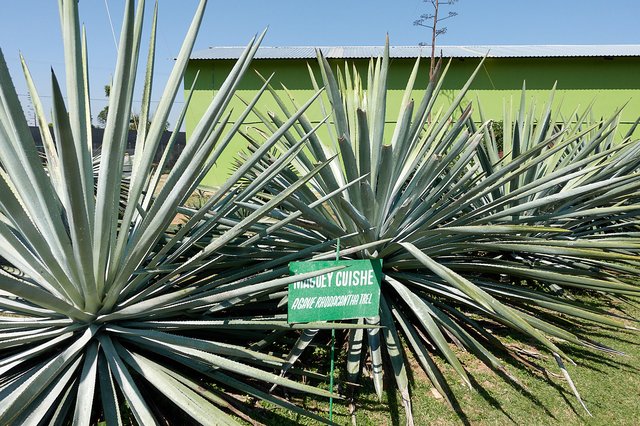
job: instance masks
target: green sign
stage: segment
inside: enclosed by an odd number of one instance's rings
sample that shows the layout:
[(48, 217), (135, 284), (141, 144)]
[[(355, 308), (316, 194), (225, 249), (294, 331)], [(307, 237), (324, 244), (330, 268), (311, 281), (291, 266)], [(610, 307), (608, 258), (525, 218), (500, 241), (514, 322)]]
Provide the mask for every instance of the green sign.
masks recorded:
[(333, 267), (345, 267), (342, 269), (289, 284), (288, 301), (288, 322), (293, 323), (349, 319), (375, 316), (379, 314), (380, 285), (382, 277), (382, 260), (339, 260), (335, 261), (323, 261), (293, 262), (289, 264), (289, 269), (292, 274), (303, 274)]

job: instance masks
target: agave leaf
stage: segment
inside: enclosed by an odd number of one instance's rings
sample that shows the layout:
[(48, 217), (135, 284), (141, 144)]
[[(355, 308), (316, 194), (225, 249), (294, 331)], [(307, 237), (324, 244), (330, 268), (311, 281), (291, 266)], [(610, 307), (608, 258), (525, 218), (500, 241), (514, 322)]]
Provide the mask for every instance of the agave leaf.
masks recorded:
[(426, 348), (420, 340), (420, 338), (413, 325), (392, 305), (391, 310), (405, 334), (406, 339), (407, 339), (423, 369), (434, 386), (445, 399), (451, 404), (451, 392), (441, 372), (429, 354)]
[[(519, 312), (520, 316), (526, 321), (533, 326), (547, 334), (577, 345), (587, 346), (586, 343), (579, 338), (574, 334), (562, 328), (555, 326), (535, 317), (524, 312)], [(570, 360), (572, 363), (574, 362)]]
[(306, 176), (275, 197), (259, 209), (243, 220), (234, 227), (239, 230), (226, 232), (223, 237), (217, 239), (211, 243), (203, 250), (203, 254), (206, 254), (216, 250), (217, 247), (219, 247), (237, 236), (240, 230), (253, 223), (264, 213), (280, 203), (288, 197), (312, 178), (317, 173), (328, 164), (331, 160), (318, 165)]
[(392, 319), (391, 311), (382, 297), (380, 301), (381, 309), (381, 322), (385, 327), (383, 333), (385, 342), (394, 372), (395, 379), (402, 398), (402, 402), (407, 416), (407, 425), (414, 425), (411, 405), (411, 401), (409, 391), (409, 383), (405, 367), (405, 361), (400, 344), (400, 339)]
[(138, 330), (147, 328), (151, 328), (155, 330), (186, 330), (209, 329), (236, 329), (241, 326), (243, 330), (296, 330), (300, 329), (304, 330), (311, 329), (325, 330), (334, 329), (347, 329), (360, 330), (366, 328), (375, 327), (358, 323), (352, 324), (348, 323), (314, 322), (299, 324), (295, 323), (291, 324), (286, 321), (286, 318), (275, 317), (273, 318), (241, 319), (230, 319), (203, 321), (166, 321), (122, 322), (123, 326), (134, 328)]
[[(84, 310), (93, 315), (97, 310), (100, 296), (97, 289), (94, 285), (93, 274), (92, 239), (89, 216), (85, 195), (86, 191), (83, 187), (83, 180), (81, 167), (82, 163), (76, 160), (84, 155), (77, 151), (79, 145), (73, 146), (74, 138), (67, 111), (64, 106), (60, 89), (54, 74), (52, 72), (54, 128), (60, 157), (61, 175), (65, 183), (67, 204), (66, 209), (69, 218), (71, 237), (76, 243), (73, 248), (75, 260), (78, 266), (80, 282), (85, 297)], [(87, 149), (82, 143), (83, 149)]]
[(529, 291), (525, 289), (517, 289), (510, 286), (503, 286), (497, 283), (483, 283), (482, 287), (487, 291), (497, 296), (506, 295), (513, 301), (520, 299), (526, 303), (531, 304), (573, 316), (573, 317), (585, 319), (601, 324), (621, 328), (629, 328), (622, 322), (614, 319), (608, 316), (606, 312), (599, 310), (588, 309), (580, 305), (571, 303), (568, 301), (560, 299), (555, 299), (535, 291)]
[[(0, 234), (5, 241), (2, 251), (4, 256), (8, 259), (13, 256), (19, 256), (22, 262), (17, 258), (12, 259), (12, 262), (20, 262), (24, 271), (31, 271), (30, 276), (34, 278), (39, 276), (43, 279), (39, 281), (43, 285), (49, 285), (61, 294), (66, 295), (66, 300), (77, 306), (83, 305), (83, 298), (78, 290), (78, 286), (73, 283), (57, 261), (49, 245), (21, 208), (20, 200), (16, 197), (3, 176), (0, 176), (0, 190), (4, 195), (0, 201), (0, 208), (11, 219), (13, 226), (19, 230), (31, 243), (28, 251), (23, 249), (23, 244), (18, 244), (17, 239), (12, 235), (4, 223), (0, 224)], [(3, 248), (6, 243), (11, 249)]]
[(177, 380), (162, 371), (161, 367), (148, 359), (135, 353), (130, 353), (121, 347), (117, 347), (119, 355), (135, 370), (151, 383), (154, 387), (175, 403), (194, 419), (202, 424), (206, 424), (215, 418), (218, 423), (225, 425), (238, 425), (239, 423), (219, 409), (212, 405), (204, 398), (199, 395)]
[(109, 283), (105, 284), (108, 259), (114, 256), (115, 244), (109, 245), (116, 240), (117, 217), (115, 213), (123, 168), (125, 141), (128, 129), (138, 55), (140, 40), (140, 31), (135, 30), (141, 26), (145, 2), (139, 2), (140, 9), (135, 14), (133, 1), (128, 0), (125, 6), (125, 15), (121, 31), (116, 68), (109, 104), (109, 111), (103, 139), (95, 205), (95, 222), (93, 234), (100, 237), (93, 240), (94, 247), (92, 251), (94, 268), (93, 272), (98, 299), (102, 299), (105, 288), (109, 287)]
[(247, 421), (252, 421), (251, 419), (240, 411), (235, 409), (233, 406), (219, 395), (205, 389), (197, 383), (175, 372), (156, 364), (157, 368), (167, 375), (175, 379), (182, 384), (188, 387), (189, 389), (194, 391), (208, 400), (231, 411), (235, 414)]
[(98, 374), (101, 398), (104, 416), (107, 424), (121, 426), (123, 423), (120, 413), (120, 406), (118, 403), (118, 397), (110, 367), (104, 356), (104, 352), (100, 351), (98, 359)]
[(509, 374), (503, 364), (486, 348), (459, 325), (441, 311), (434, 306), (431, 307), (431, 311), (438, 321), (441, 324), (451, 333), (468, 349), (473, 353), (489, 367), (498, 373), (508, 378), (516, 383), (519, 383), (513, 376)]
[(16, 300), (12, 297), (8, 297), (0, 297), (0, 306), (7, 311), (15, 314), (24, 315), (26, 314), (35, 318), (49, 317), (56, 314), (55, 312), (50, 310), (44, 309), (34, 306), (31, 304), (24, 303)]
[(152, 330), (129, 329), (121, 327), (113, 326), (109, 327), (109, 330), (121, 335), (130, 337), (135, 336), (161, 340), (165, 342), (179, 345), (217, 354), (230, 356), (234, 358), (240, 358), (261, 359), (267, 361), (283, 362), (280, 358), (247, 349), (240, 346), (218, 342), (189, 338)]
[[(282, 369), (280, 375), (283, 378), (288, 371), (302, 354), (303, 352), (308, 346), (316, 335), (320, 329), (305, 329), (299, 337), (287, 356), (287, 360)], [(270, 390), (272, 393), (276, 385), (273, 385)]]
[(78, 358), (67, 367), (65, 371), (40, 394), (35, 401), (32, 402), (31, 410), (22, 412), (15, 420), (15, 424), (27, 425), (34, 426), (40, 424), (41, 420), (47, 416), (47, 414), (51, 409), (54, 403), (66, 389), (74, 386), (74, 383), (69, 384), (73, 379), (74, 374), (82, 359)]
[(37, 286), (21, 280), (16, 279), (3, 272), (0, 271), (0, 289), (30, 302), (36, 305), (62, 314), (74, 319), (78, 319), (84, 321), (90, 321), (93, 317), (61, 299), (57, 298), (49, 292)]
[[(180, 83), (186, 67), (186, 63), (191, 52), (204, 12), (206, 1), (200, 1), (192, 21), (166, 85), (155, 113), (154, 119), (147, 133), (147, 140), (154, 143), (145, 143), (142, 155), (136, 155), (141, 159), (132, 178), (130, 193), (132, 199), (137, 199), (142, 191), (143, 184), (149, 171), (160, 140), (160, 136), (171, 109), (171, 105), (179, 89)], [(132, 206), (125, 211), (125, 223), (130, 222), (133, 215), (133, 210), (136, 206)], [(118, 249), (121, 250), (122, 243), (119, 242)], [(201, 127), (208, 126), (203, 123)], [(150, 51), (154, 51), (153, 47)]]
[(466, 385), (471, 389), (471, 383), (465, 371), (454, 352), (450, 348), (441, 331), (432, 317), (430, 312), (424, 301), (420, 299), (414, 294), (409, 291), (406, 286), (391, 277), (387, 277), (388, 281), (394, 288), (410, 305), (417, 316), (418, 320), (426, 329), (430, 338), (436, 346), (442, 353), (455, 370), (462, 378)]
[(448, 266), (462, 272), (469, 267), (473, 267), (475, 271), (489, 270), (489, 266), (493, 272), (509, 274), (526, 278), (538, 279), (544, 281), (555, 282), (562, 285), (584, 289), (588, 289), (618, 294), (625, 294), (632, 295), (637, 294), (638, 288), (631, 285), (582, 276), (577, 276), (558, 272), (540, 267), (533, 269), (502, 265), (495, 264), (489, 265), (479, 263), (471, 265), (467, 265), (453, 264), (449, 263)]
[[(63, 36), (65, 59), (67, 95), (69, 106), (70, 121), (73, 135), (68, 140), (74, 143), (76, 156), (78, 164), (81, 189), (80, 193), (85, 194), (84, 209), (85, 214), (93, 210), (93, 197), (88, 195), (93, 192), (93, 165), (91, 155), (90, 134), (87, 130), (91, 128), (87, 120), (90, 116), (87, 91), (88, 84), (85, 73), (86, 61), (83, 52), (83, 41), (79, 23), (78, 8), (68, 3), (62, 3), (61, 18), (65, 23), (63, 27)], [(63, 140), (57, 139), (59, 144)]]
[[(184, 106), (176, 122), (176, 126), (162, 154), (161, 158), (151, 179), (147, 187), (147, 196), (143, 202), (142, 207), (145, 211), (148, 210), (150, 202), (153, 200), (153, 194), (155, 194), (159, 184), (162, 173), (165, 169), (170, 154), (173, 150), (179, 133), (175, 130), (181, 127), (184, 120), (193, 95), (196, 82), (197, 82), (199, 73), (197, 73), (185, 101)], [(134, 154), (134, 164), (132, 167), (132, 173), (138, 166), (135, 165), (136, 159), (142, 156), (142, 152), (138, 154)], [(136, 149), (138, 146), (138, 141), (136, 141)]]
[(629, 255), (622, 253), (617, 253), (607, 252), (600, 250), (587, 249), (564, 247), (556, 245), (552, 245), (548, 246), (543, 243), (535, 242), (527, 244), (520, 244), (513, 242), (507, 242), (502, 244), (498, 243), (486, 243), (468, 244), (467, 247), (477, 247), (482, 250), (491, 251), (497, 250), (502, 251), (517, 251), (525, 253), (532, 253), (563, 256), (571, 256), (584, 258), (605, 259), (623, 261), (638, 261), (640, 258), (636, 255)]
[[(34, 287), (62, 300), (64, 304), (68, 304), (76, 310), (74, 302), (70, 300), (72, 294), (79, 305), (83, 303), (82, 297), (73, 284), (66, 287), (58, 282), (51, 274), (42, 263), (24, 244), (12, 231), (11, 228), (4, 223), (0, 221), (0, 250), (2, 250), (4, 258), (39, 283)], [(11, 293), (23, 290), (8, 283), (0, 283), (3, 289)], [(0, 275), (8, 277), (4, 281), (8, 281), (14, 278), (2, 269)], [(6, 285), (13, 287), (13, 291)], [(68, 298), (64, 296), (68, 294)]]
[(132, 170), (132, 175), (138, 171), (144, 149), (147, 132), (148, 123), (150, 115), (150, 103), (153, 84), (153, 76), (155, 56), (157, 26), (158, 6), (157, 1), (154, 8), (149, 41), (149, 50), (147, 56), (147, 60), (141, 105), (139, 120), (136, 126), (137, 133)]
[(486, 309), (501, 318), (510, 323), (524, 333), (529, 335), (553, 352), (561, 355), (568, 359), (568, 357), (543, 335), (524, 320), (514, 311), (500, 303), (484, 291), (451, 270), (441, 265), (439, 265), (426, 255), (418, 250), (414, 246), (409, 243), (402, 243), (405, 248), (436, 274), (463, 292), (472, 299), (476, 301)]
[(404, 160), (411, 150), (410, 143), (412, 142), (411, 138), (410, 129), (411, 121), (413, 117), (414, 103), (412, 100), (408, 100), (405, 92), (405, 96), (403, 99), (403, 106), (400, 110), (401, 117), (399, 117), (398, 124), (391, 139), (391, 144), (394, 148), (393, 152), (394, 154), (394, 171), (393, 176), (398, 178), (403, 168)]
[[(297, 390), (321, 396), (339, 398), (339, 396), (334, 394), (308, 385), (304, 385), (299, 383), (259, 369), (213, 354), (196, 349), (169, 343), (154, 339), (141, 337), (137, 339), (144, 341), (145, 345), (158, 348), (162, 348), (178, 355), (183, 355), (189, 358), (201, 361), (226, 370), (235, 372), (239, 374)], [(134, 339), (133, 335), (126, 338)]]
[(0, 364), (0, 376), (10, 371), (22, 363), (37, 356), (42, 353), (46, 352), (63, 341), (73, 336), (72, 332), (67, 332), (30, 349), (13, 354), (13, 355), (2, 360)]
[[(356, 382), (361, 371), (361, 364), (363, 348), (363, 341), (364, 333), (362, 328), (351, 329), (349, 333), (349, 341), (347, 359), (347, 375), (348, 381), (352, 382)], [(364, 325), (364, 319), (357, 319), (357, 325)]]
[[(45, 238), (51, 244), (54, 255), (59, 259), (70, 258), (71, 249), (62, 220), (63, 215), (60, 201), (57, 197), (53, 185), (44, 172), (35, 145), (29, 131), (14, 87), (11, 81), (4, 57), (0, 50), (0, 98), (3, 102), (0, 107), (0, 161), (11, 180), (12, 185), (20, 196), (21, 202), (26, 212)], [(67, 269), (69, 276), (75, 277), (76, 271), (72, 265), (62, 263), (62, 267)], [(17, 140), (24, 142), (20, 144), (13, 143)]]
[[(367, 334), (369, 346), (369, 351), (371, 359), (371, 366), (372, 370), (371, 372), (373, 379), (374, 387), (379, 400), (382, 400), (383, 385), (383, 373), (382, 358), (381, 345), (380, 330), (376, 327), (371, 329), (367, 330)], [(364, 318), (367, 325), (379, 325), (380, 319), (379, 317), (373, 317), (371, 318)]]
[(563, 362), (561, 357), (557, 354), (553, 354), (555, 359), (570, 387), (577, 399), (590, 417), (592, 415), (583, 401), (580, 395)]
[(213, 373), (207, 373), (213, 378), (221, 382), (234, 387), (241, 391), (291, 411), (297, 414), (303, 415), (312, 419), (322, 424), (333, 424), (324, 418), (312, 412), (303, 409), (296, 405), (291, 403), (285, 399), (279, 398), (248, 385), (227, 375), (217, 372)]
[(328, 62), (320, 50), (316, 50), (318, 60), (321, 66), (320, 67), (324, 82), (328, 80), (326, 76), (331, 76), (329, 85), (325, 85), (326, 91), (334, 111), (334, 115), (336, 122), (336, 129), (338, 138), (349, 138), (348, 120), (344, 109), (337, 82), (333, 76), (333, 73)]
[[(140, 249), (135, 252), (129, 259), (125, 267), (123, 267), (120, 273), (120, 277), (133, 271), (134, 266), (138, 263), (140, 258), (151, 248), (151, 242), (158, 239), (158, 232), (160, 229), (163, 221), (165, 227), (173, 216), (169, 216), (173, 205), (174, 209), (187, 192), (183, 190), (183, 195), (177, 195), (173, 192), (171, 200), (165, 200), (160, 207), (164, 211), (151, 210), (149, 216), (157, 219), (154, 224), (147, 225), (153, 230), (146, 229), (146, 234), (142, 236), (136, 247)], [(211, 243), (201, 252), (199, 256), (191, 260), (192, 262), (199, 258), (206, 256), (242, 233), (250, 226), (274, 206), (278, 204), (289, 196), (293, 192), (327, 164), (325, 163), (315, 168), (308, 177), (300, 180), (297, 184), (290, 187), (289, 189), (272, 200), (263, 207), (238, 224), (231, 230), (225, 233), (223, 238), (220, 238)], [(119, 292), (125, 284), (121, 285), (113, 288), (108, 296), (105, 306), (108, 308), (112, 307)], [(199, 154), (201, 164), (206, 158), (207, 150), (202, 150)], [(194, 161), (185, 156), (184, 158), (191, 168), (194, 168)], [(189, 261), (183, 267), (176, 269), (176, 274), (189, 266)], [(165, 185), (167, 191), (173, 186), (169, 179)], [(138, 232), (142, 232), (146, 227), (142, 227)], [(159, 194), (159, 198), (163, 199), (163, 194)], [(289, 122), (289, 126), (294, 120), (293, 118)], [(308, 103), (304, 108), (308, 107)]]
[(369, 85), (372, 95), (370, 98), (372, 112), (372, 119), (369, 131), (371, 143), (371, 184), (374, 191), (377, 189), (377, 180), (380, 172), (379, 167), (380, 151), (383, 145), (386, 109), (387, 80), (389, 61), (389, 39), (387, 35), (383, 52), (382, 58), (378, 58), (373, 87)]
[(501, 212), (490, 215), (480, 221), (480, 223), (487, 222), (491, 220), (495, 220), (505, 216), (511, 215), (533, 209), (545, 204), (561, 201), (567, 199), (571, 199), (575, 200), (578, 196), (591, 195), (593, 192), (601, 189), (612, 188), (623, 182), (626, 183), (633, 181), (634, 186), (637, 185), (637, 177), (634, 176), (630, 177), (626, 177), (615, 178), (587, 185), (564, 192), (564, 193), (552, 195), (502, 210)]
[(365, 178), (361, 177), (345, 186), (330, 193), (308, 205), (291, 200), (300, 210), (291, 214), (277, 223), (266, 229), (263, 233), (257, 234), (246, 241), (240, 246), (248, 246), (256, 242), (261, 237), (285, 226), (304, 214), (312, 217), (316, 219), (316, 223), (327, 226), (327, 228), (334, 228), (339, 236), (343, 231), (330, 222), (326, 221), (320, 216), (313, 213), (313, 209), (338, 194)]
[(458, 234), (478, 235), (499, 234), (503, 234), (507, 235), (512, 234), (548, 233), (567, 233), (571, 231), (562, 228), (539, 226), (513, 225), (474, 225), (472, 226), (449, 226), (441, 228), (429, 229), (424, 230), (415, 234), (418, 236), (433, 234), (440, 234), (444, 233), (453, 235)]
[[(346, 138), (340, 138), (338, 141), (339, 144), (341, 157), (347, 180), (347, 181), (352, 182), (358, 178), (358, 168), (355, 154), (350, 141)], [(358, 192), (351, 186), (348, 192), (350, 201), (361, 209), (361, 200)]]
[(120, 356), (117, 353), (113, 343), (108, 335), (101, 334), (97, 337), (100, 342), (101, 348), (104, 353), (114, 377), (126, 399), (131, 410), (136, 420), (140, 424), (157, 424), (155, 419), (143, 397)]
[(94, 340), (90, 345), (86, 352), (78, 387), (78, 395), (75, 408), (73, 423), (79, 425), (90, 425), (93, 400), (97, 374), (98, 356), (98, 344)]
[[(389, 242), (392, 239), (380, 239), (382, 240), (375, 241), (352, 247), (348, 249), (340, 249), (341, 256), (348, 256), (364, 251), (366, 252), (374, 248), (379, 247)], [(332, 256), (335, 256), (335, 251), (330, 252), (313, 256), (312, 260), (324, 260), (332, 258)]]
[(68, 386), (66, 390), (62, 396), (56, 408), (51, 415), (51, 420), (49, 424), (51, 426), (62, 426), (66, 418), (67, 414), (70, 410), (73, 401), (72, 398), (72, 390), (74, 390), (75, 384), (74, 382), (72, 385)]
[(59, 163), (57, 150), (48, 127), (48, 123), (40, 97), (37, 91), (30, 72), (23, 56), (21, 54), (21, 63), (29, 91), (30, 97), (32, 101), (37, 119), (41, 137), (47, 161), (48, 170), (51, 175), (51, 179), (60, 199), (62, 200), (62, 194), (61, 187), (62, 181)]
[(79, 354), (95, 332), (95, 327), (90, 327), (76, 341), (58, 355), (53, 357), (36, 367), (34, 372), (17, 383), (18, 387), (5, 387), (0, 390), (0, 399), (4, 402), (0, 408), (0, 421), (8, 424), (25, 410), (29, 403), (35, 400), (59, 375), (63, 374), (66, 367), (72, 364), (79, 359)]
[[(275, 134), (278, 128), (283, 126), (284, 122), (274, 113), (265, 114), (255, 105), (251, 108), (269, 131)], [(329, 152), (329, 149), (320, 142), (315, 134), (310, 134), (309, 139), (309, 149), (313, 152), (315, 157), (320, 161), (324, 161), (335, 154)], [(338, 183), (334, 176), (335, 170), (339, 170), (338, 166), (332, 163), (331, 166), (333, 173), (329, 173), (325, 171), (321, 172), (321, 179), (325, 181), (328, 187), (334, 189), (338, 187)], [(303, 113), (298, 119), (300, 128), (294, 126), (300, 136), (306, 133), (309, 133), (313, 126)], [(286, 106), (277, 91), (274, 90), (270, 83), (266, 85), (269, 91), (283, 111), (286, 116), (291, 116), (292, 114)], [(295, 161), (300, 161), (301, 165), (307, 171), (313, 168), (312, 162), (304, 156), (298, 156)], [(285, 132), (284, 137), (290, 143), (295, 140), (289, 132)], [(300, 109), (291, 95), (290, 99), (295, 108)], [(314, 81), (314, 89), (317, 93), (321, 90)], [(269, 79), (259, 76), (267, 83), (270, 81), (271, 77)], [(321, 106), (324, 116), (329, 117), (325, 112), (324, 108)], [(322, 96), (318, 98), (322, 106)], [(246, 105), (250, 105), (244, 101)]]
[[(130, 191), (131, 196), (134, 200), (139, 197), (146, 179), (142, 177), (148, 174), (159, 143), (164, 126), (177, 92), (203, 15), (206, 1), (201, 1), (195, 14), (188, 32), (175, 63), (155, 114), (155, 118), (149, 129), (147, 139), (154, 143), (147, 143), (142, 154), (142, 160), (139, 166), (139, 179), (132, 180)], [(234, 81), (246, 66), (247, 58), (250, 58), (257, 47), (252, 41), (245, 51), (242, 57), (234, 67), (232, 72), (208, 109), (206, 117), (201, 120), (197, 129), (187, 145), (186, 152), (180, 156), (180, 168), (171, 177), (171, 182), (166, 181), (171, 189), (176, 183), (177, 177), (185, 173), (183, 167), (191, 162), (184, 160), (191, 157), (206, 140), (215, 120), (220, 119), (228, 100), (228, 92), (233, 90), (235, 85)], [(133, 217), (136, 206), (130, 202), (123, 218), (124, 223), (130, 223)], [(121, 254), (127, 237), (127, 233), (121, 233), (117, 245), (116, 254)], [(166, 222), (166, 214), (152, 213), (147, 215), (146, 219), (161, 218), (157, 223)], [(157, 231), (146, 231), (148, 238), (152, 240), (157, 239)], [(175, 206), (171, 203), (163, 204), (165, 212), (175, 210)], [(127, 271), (140, 259), (134, 257), (129, 263)], [(110, 303), (113, 296), (121, 288), (115, 288), (111, 294)], [(149, 246), (143, 242), (138, 242), (139, 247), (144, 248)], [(145, 232), (146, 226), (141, 226), (137, 233)], [(174, 197), (180, 201), (184, 195)], [(201, 163), (205, 159), (201, 159), (196, 163)], [(193, 165), (191, 173), (195, 173)], [(117, 275), (113, 280), (119, 280)]]

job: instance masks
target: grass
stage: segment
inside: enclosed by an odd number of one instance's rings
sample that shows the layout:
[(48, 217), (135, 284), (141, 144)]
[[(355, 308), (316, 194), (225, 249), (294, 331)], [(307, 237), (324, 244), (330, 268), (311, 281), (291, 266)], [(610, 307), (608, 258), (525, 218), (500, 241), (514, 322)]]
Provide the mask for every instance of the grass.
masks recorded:
[[(459, 354), (469, 372), (475, 390), (467, 390), (443, 361), (436, 359), (450, 381), (456, 399), (456, 410), (451, 409), (443, 399), (437, 396), (426, 376), (418, 367), (411, 372), (414, 420), (416, 425), (460, 425), (465, 424), (482, 425), (525, 424), (541, 425), (550, 424), (577, 425), (637, 425), (640, 418), (640, 332), (598, 327), (584, 323), (579, 326), (589, 328), (589, 336), (621, 352), (626, 355), (609, 355), (574, 347), (569, 348), (578, 366), (568, 366), (571, 376), (593, 416), (589, 416), (576, 400), (550, 355), (544, 354), (506, 337), (506, 343), (526, 350), (529, 354), (522, 357), (531, 364), (527, 368), (511, 363), (501, 353), (501, 358), (507, 360), (507, 368), (520, 382), (522, 386), (510, 385), (470, 354)], [(382, 401), (378, 401), (369, 380), (363, 380), (364, 387), (359, 390), (356, 401), (355, 421), (357, 425), (405, 425), (405, 417), (398, 395), (393, 389), (392, 377), (385, 377), (385, 393)], [(261, 421), (268, 425), (314, 425), (319, 423), (275, 408), (269, 411)], [(353, 424), (347, 401), (339, 401), (334, 404), (334, 421), (341, 425)], [(328, 419), (328, 402), (311, 398), (297, 399), (300, 404)], [(633, 302), (628, 305), (606, 305), (611, 310), (623, 309), (626, 314), (640, 319), (640, 303)], [(327, 352), (320, 349), (305, 362), (328, 364), (328, 360), (319, 360), (318, 356)]]

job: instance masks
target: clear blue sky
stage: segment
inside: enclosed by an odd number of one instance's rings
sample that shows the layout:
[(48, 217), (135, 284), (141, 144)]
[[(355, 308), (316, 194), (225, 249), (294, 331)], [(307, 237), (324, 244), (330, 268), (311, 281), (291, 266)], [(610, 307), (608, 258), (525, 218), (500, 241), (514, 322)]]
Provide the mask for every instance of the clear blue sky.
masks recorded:
[[(214, 1), (210, 0), (195, 49), (201, 49), (211, 46), (244, 45), (253, 34), (268, 26), (269, 30), (264, 45), (271, 46), (300, 45), (378, 45), (383, 43), (385, 34), (389, 33), (392, 45), (415, 45), (430, 38), (426, 29), (413, 26), (412, 22), (422, 13), (428, 10), (422, 0), (276, 0), (268, 1), (260, 0)], [(456, 11), (458, 16), (444, 22), (449, 31), (439, 39), (439, 44), (458, 45), (501, 44), (640, 44), (638, 21), (640, 14), (640, 0), (614, 0), (610, 2), (590, 0), (460, 0), (457, 4), (446, 9)], [(3, 1), (0, 17), (0, 46), (10, 67), (18, 91), (26, 100), (26, 89), (19, 65), (18, 51), (23, 53), (35, 78), (40, 93), (46, 104), (50, 93), (49, 68), (53, 67), (62, 82), (64, 72), (57, 5), (55, 0)], [(91, 88), (94, 117), (106, 103), (102, 87), (109, 82), (115, 61), (116, 51), (104, 0), (80, 0), (81, 20), (86, 24), (88, 33)], [(159, 25), (157, 69), (155, 87), (163, 86), (197, 4), (197, 0), (159, 0)], [(107, 0), (117, 38), (122, 15), (124, 0)], [(147, 1), (148, 19), (152, 16), (153, 1)], [(134, 104), (134, 109), (139, 109), (139, 93)], [(160, 93), (157, 89), (153, 94), (156, 100)]]

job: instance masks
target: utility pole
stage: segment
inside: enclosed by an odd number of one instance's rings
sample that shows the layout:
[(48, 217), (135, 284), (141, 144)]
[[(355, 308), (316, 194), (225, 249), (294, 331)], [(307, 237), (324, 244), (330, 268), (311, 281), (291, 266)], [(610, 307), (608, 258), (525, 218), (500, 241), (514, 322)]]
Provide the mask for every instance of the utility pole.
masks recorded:
[[(432, 12), (422, 14), (419, 19), (415, 20), (413, 24), (416, 26), (422, 26), (431, 30), (431, 60), (429, 72), (429, 77), (431, 81), (434, 77), (435, 61), (436, 41), (437, 37), (447, 32), (447, 27), (439, 27), (440, 22), (453, 17), (457, 16), (457, 13), (449, 10), (447, 16), (442, 16), (440, 8), (442, 6), (450, 6), (457, 2), (457, 0), (423, 0), (423, 2), (428, 4)], [(420, 45), (423, 46), (428, 45), (427, 43), (421, 42)]]

